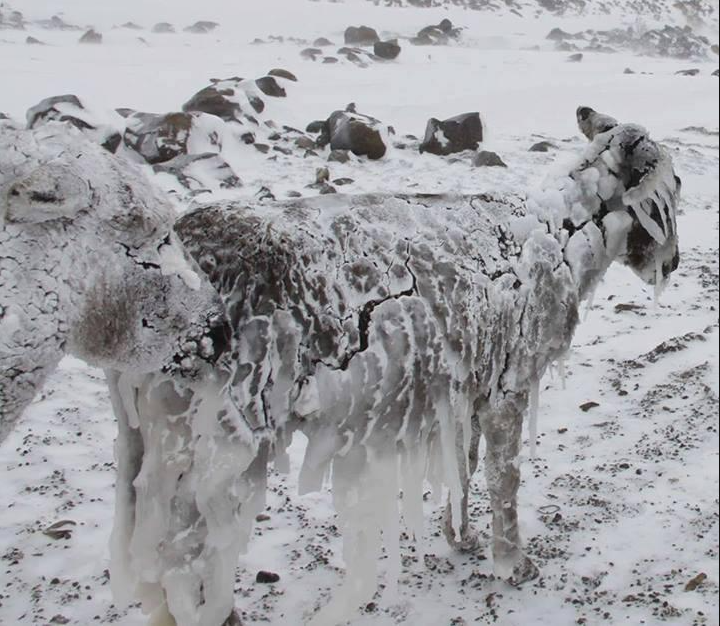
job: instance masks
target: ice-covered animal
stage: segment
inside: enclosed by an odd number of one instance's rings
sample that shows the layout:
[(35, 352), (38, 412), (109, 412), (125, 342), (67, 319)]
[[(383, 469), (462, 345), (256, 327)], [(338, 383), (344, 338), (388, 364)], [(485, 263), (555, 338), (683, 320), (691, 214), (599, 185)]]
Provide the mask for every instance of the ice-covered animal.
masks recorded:
[(65, 354), (72, 354), (93, 365), (125, 372), (181, 371), (185, 376), (195, 376), (227, 346), (227, 328), (220, 299), (189, 257), (171, 228), (177, 213), (137, 167), (85, 139), (81, 132), (69, 125), (52, 122), (35, 131), (17, 130), (7, 124), (0, 127), (0, 438), (1, 442)]
[(538, 572), (521, 547), (516, 503), (523, 413), (537, 403), (538, 382), (548, 366), (568, 349), (578, 320), (578, 308), (615, 259), (629, 266), (647, 283), (660, 286), (677, 266), (679, 258), (675, 216), (680, 187), (669, 157), (639, 125), (619, 124), (585, 107), (578, 110), (578, 122), (591, 141), (572, 171), (523, 197), (490, 193), (467, 196), (329, 196), (259, 207), (233, 202), (201, 206), (178, 219), (175, 231), (224, 299), (233, 332), (232, 348), (220, 358), (221, 374), (210, 383), (181, 386), (162, 376), (115, 375), (111, 386), (121, 434), (118, 446), (120, 470), (113, 549), (113, 580), (118, 594), (141, 599), (157, 624), (220, 626), (233, 610), (233, 575), (238, 551), (246, 547), (254, 514), (262, 507), (267, 463), (286, 466), (284, 449), (295, 429), (305, 433), (309, 441), (299, 481), (301, 492), (317, 489), (329, 478), (344, 540), (345, 580), (331, 602), (312, 618), (312, 624), (340, 624), (376, 591), (377, 564), (384, 544), (389, 581), (397, 577), (400, 567), (398, 540), (401, 517), (414, 536), (421, 537), (423, 480), (429, 480), (437, 494), (449, 488), (446, 535), (457, 548), (475, 549), (478, 544), (468, 522), (468, 485), (477, 467), (479, 436), (486, 439), (485, 475), (492, 507), (492, 549), (496, 574), (518, 584)]

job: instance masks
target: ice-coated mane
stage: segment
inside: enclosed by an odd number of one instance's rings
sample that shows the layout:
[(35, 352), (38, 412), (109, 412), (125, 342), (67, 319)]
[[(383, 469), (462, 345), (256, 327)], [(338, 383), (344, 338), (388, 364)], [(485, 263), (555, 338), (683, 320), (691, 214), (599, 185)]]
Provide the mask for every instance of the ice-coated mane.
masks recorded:
[(177, 221), (176, 232), (223, 298), (233, 331), (232, 349), (223, 355), (213, 381), (182, 387), (161, 376), (114, 375), (111, 387), (120, 425), (118, 507), (113, 555), (116, 590), (143, 599), (146, 609), (181, 626), (219, 626), (232, 610), (234, 555), (246, 546), (254, 514), (263, 504), (267, 462), (286, 465), (284, 450), (294, 430), (304, 431), (309, 441), (300, 477), (300, 491), (317, 490), (328, 475), (344, 538), (345, 584), (311, 623), (329, 625), (340, 623), (376, 591), (377, 564), (384, 544), (391, 581), (400, 572), (398, 540), (401, 516), (414, 536), (421, 537), (423, 480), (429, 480), (436, 495), (449, 488), (446, 534), (452, 544), (468, 550), (477, 546), (467, 514), (468, 484), (477, 466), (479, 436), (487, 438), (485, 472), (493, 513), (493, 554), (496, 574), (517, 583), (532, 577), (538, 571), (522, 551), (517, 519), (518, 462), (523, 415), (546, 368), (570, 346), (581, 299), (589, 294), (613, 260), (621, 260), (649, 284), (662, 282), (678, 264), (675, 213), (679, 189), (670, 160), (639, 126), (623, 125), (584, 107), (577, 114), (592, 143), (571, 173), (522, 198), (501, 194), (462, 196), (332, 196), (255, 207), (235, 202), (200, 206)]

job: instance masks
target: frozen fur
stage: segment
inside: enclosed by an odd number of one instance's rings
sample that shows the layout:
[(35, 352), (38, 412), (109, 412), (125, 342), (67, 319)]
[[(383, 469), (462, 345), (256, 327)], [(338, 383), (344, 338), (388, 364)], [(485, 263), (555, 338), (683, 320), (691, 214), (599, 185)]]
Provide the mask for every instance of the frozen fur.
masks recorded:
[(118, 594), (141, 599), (155, 619), (184, 626), (220, 626), (232, 610), (236, 554), (246, 547), (254, 515), (263, 505), (267, 462), (285, 466), (284, 449), (296, 429), (305, 432), (309, 441), (300, 478), (301, 491), (318, 490), (329, 477), (344, 539), (345, 583), (312, 621), (319, 626), (341, 623), (375, 593), (378, 562), (384, 547), (389, 581), (398, 573), (400, 522), (421, 538), (423, 482), (429, 480), (436, 495), (449, 489), (446, 536), (458, 548), (473, 549), (478, 545), (467, 519), (467, 488), (478, 463), (479, 436), (486, 439), (485, 474), (493, 512), (493, 554), (496, 574), (518, 584), (538, 572), (522, 550), (516, 501), (523, 416), (545, 370), (569, 348), (580, 307), (614, 259), (629, 265), (642, 280), (659, 288), (679, 263), (675, 217), (680, 185), (669, 158), (641, 126), (622, 124), (581, 106), (577, 120), (591, 142), (570, 174), (549, 181), (524, 197), (492, 192), (468, 196), (332, 196), (257, 207), (233, 202), (201, 206), (179, 219), (175, 231), (223, 298), (233, 332), (232, 345), (209, 382), (170, 383), (166, 375), (112, 374), (112, 399), (120, 425), (117, 511), (113, 545), (113, 581)]

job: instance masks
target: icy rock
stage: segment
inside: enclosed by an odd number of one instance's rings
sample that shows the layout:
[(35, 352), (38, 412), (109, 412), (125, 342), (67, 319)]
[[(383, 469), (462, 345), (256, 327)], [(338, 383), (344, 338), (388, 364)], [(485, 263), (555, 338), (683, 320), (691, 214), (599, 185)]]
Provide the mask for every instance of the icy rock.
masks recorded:
[(476, 150), (483, 139), (483, 126), (479, 112), (469, 112), (442, 121), (432, 117), (427, 123), (423, 142), (419, 146), (420, 153), (427, 152), (438, 155), (446, 155), (467, 150)]
[(79, 31), (83, 29), (79, 26), (67, 23), (61, 17), (54, 15), (49, 19), (36, 21), (36, 24), (42, 28), (49, 30), (72, 31)]
[(275, 68), (268, 71), (268, 76), (278, 77), (295, 82), (298, 81), (297, 77), (291, 72), (285, 69), (279, 68)]
[(381, 59), (390, 60), (394, 60), (399, 56), (401, 49), (396, 39), (395, 40), (381, 41), (375, 43), (373, 50), (375, 55)]
[(334, 111), (325, 122), (315, 122), (308, 126), (308, 132), (319, 131), (320, 134), (316, 142), (319, 147), (323, 147), (329, 143), (332, 151), (338, 151), (342, 150), (351, 152), (358, 156), (366, 156), (371, 159), (381, 159), (385, 154), (387, 149), (384, 138), (387, 134), (387, 128), (378, 120), (372, 117), (348, 111)]
[(372, 45), (379, 41), (380, 39), (376, 30), (367, 26), (362, 26), (356, 27), (350, 26), (345, 30), (344, 37), (344, 41), (346, 45)]
[(532, 145), (529, 149), (530, 152), (547, 152), (552, 149), (556, 149), (556, 146), (550, 142), (543, 140)]
[[(220, 83), (216, 83), (199, 91), (193, 96), (183, 105), (182, 110), (186, 112), (202, 112), (214, 115), (226, 121), (234, 121), (242, 118), (242, 109), (240, 103), (231, 98), (235, 95), (234, 85), (229, 85), (226, 87), (220, 86)], [(243, 79), (234, 79), (232, 82), (239, 84)], [(231, 81), (222, 81), (225, 83)]]
[(205, 34), (209, 33), (219, 26), (218, 22), (204, 20), (200, 20), (189, 26), (184, 29), (184, 32), (195, 34)]
[(259, 89), (266, 95), (272, 97), (286, 97), (287, 93), (278, 83), (274, 77), (270, 76), (266, 76), (258, 79), (255, 82)]
[(567, 59), (567, 61), (570, 62), (577, 63), (582, 61), (584, 57), (583, 53), (577, 53), (570, 55)]
[(300, 51), (300, 56), (303, 58), (314, 61), (319, 57), (323, 56), (323, 52), (321, 49), (312, 47), (314, 48), (306, 48)]
[(409, 40), (414, 45), (447, 45), (451, 40), (455, 40), (459, 38), (461, 34), (461, 29), (454, 26), (448, 18), (442, 20), (439, 24), (426, 26), (419, 31), (416, 36)]
[(103, 39), (102, 34), (99, 33), (92, 29), (90, 29), (83, 34), (79, 39), (79, 43), (90, 44), (98, 44), (102, 43)]
[(153, 168), (156, 173), (165, 173), (174, 176), (182, 186), (190, 190), (221, 189), (237, 188), (242, 186), (241, 180), (229, 164), (218, 153), (203, 153), (199, 154), (181, 154), (168, 161), (157, 164)]
[(700, 71), (700, 70), (696, 68), (692, 68), (690, 69), (686, 69), (680, 70), (675, 72), (675, 75), (688, 76), (692, 77), (695, 76), (699, 75)]
[(332, 46), (335, 44), (333, 42), (328, 39), (324, 37), (320, 37), (315, 40), (312, 45), (316, 48), (327, 47)]
[(26, 114), (27, 124), (28, 129), (36, 128), (40, 125), (50, 121), (57, 121), (69, 123), (83, 132), (93, 141), (100, 144), (109, 151), (114, 153), (122, 142), (122, 137), (118, 129), (98, 120), (94, 114), (86, 108), (85, 104), (75, 95), (68, 94), (48, 98), (43, 100), (29, 109)]
[(508, 167), (497, 153), (490, 151), (480, 151), (473, 157), (472, 164), (476, 167)]
[(159, 114), (137, 112), (130, 115), (127, 119), (127, 125), (124, 135), (126, 145), (136, 151), (150, 164), (156, 164), (168, 161), (189, 152), (188, 145), (194, 130), (195, 121), (200, 115), (182, 112)]
[(350, 160), (349, 151), (347, 150), (331, 150), (327, 160), (330, 162), (346, 163)]
[(36, 38), (31, 36), (28, 36), (25, 41), (26, 44), (31, 45), (45, 45), (44, 42), (43, 42)]
[(173, 25), (169, 23), (165, 22), (159, 22), (152, 27), (151, 32), (155, 34), (171, 34), (175, 33), (175, 29)]

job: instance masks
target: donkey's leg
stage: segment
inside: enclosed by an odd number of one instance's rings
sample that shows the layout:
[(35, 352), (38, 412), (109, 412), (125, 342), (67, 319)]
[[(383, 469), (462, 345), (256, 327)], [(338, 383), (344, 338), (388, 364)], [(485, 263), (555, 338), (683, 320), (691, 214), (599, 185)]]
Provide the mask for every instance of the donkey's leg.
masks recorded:
[(481, 433), (480, 421), (478, 415), (473, 415), (471, 422), (471, 436), (467, 470), (464, 459), (465, 453), (461, 435), (458, 436), (457, 449), (463, 492), (461, 503), (461, 511), (460, 534), (456, 537), (453, 520), (451, 502), (446, 505), (443, 527), (444, 535), (449, 545), (455, 549), (464, 552), (472, 552), (480, 549), (480, 542), (478, 533), (471, 525), (469, 519), (468, 505), (470, 485), (478, 466), (479, 458), (479, 445)]
[(493, 547), (494, 567), (496, 575), (514, 584), (518, 584), (536, 577), (539, 571), (523, 551), (518, 525), (517, 494), (520, 482), (520, 475), (518, 459), (521, 443), (523, 415), (527, 401), (525, 397), (508, 397), (499, 408), (490, 409), (481, 416), (482, 430), (486, 439), (486, 455), (485, 459), (486, 477), (492, 508)]

